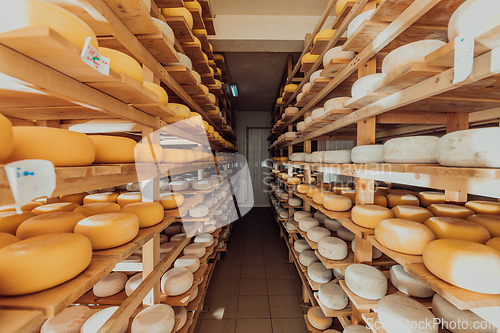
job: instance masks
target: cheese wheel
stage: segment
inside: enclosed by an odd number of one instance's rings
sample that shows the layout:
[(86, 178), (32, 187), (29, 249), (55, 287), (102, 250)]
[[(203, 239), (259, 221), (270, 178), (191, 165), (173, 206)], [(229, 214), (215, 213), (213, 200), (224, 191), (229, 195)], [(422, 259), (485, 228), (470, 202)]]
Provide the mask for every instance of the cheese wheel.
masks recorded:
[(386, 196), (388, 203), (388, 208), (392, 208), (399, 205), (406, 205), (419, 206), (419, 200), (416, 196), (409, 194), (390, 193)]
[(329, 282), (332, 278), (333, 274), (331, 269), (326, 269), (322, 262), (314, 262), (308, 266), (307, 271), (308, 277), (313, 281), (317, 283), (325, 283)]
[(331, 49), (326, 52), (323, 57), (323, 67), (325, 67), (326, 68), (331, 61), (346, 60), (350, 60), (354, 58), (355, 56), (355, 52), (351, 51), (344, 51), (342, 50), (342, 46), (338, 46)]
[(193, 243), (198, 243), (203, 245), (206, 247), (210, 247), (214, 242), (214, 238), (212, 235), (208, 234), (200, 234), (195, 237), (193, 241), (195, 242)]
[[(199, 181), (198, 180), (191, 183), (191, 187), (195, 190), (200, 191), (206, 190), (212, 187), (211, 182), (207, 180), (203, 180)], [(208, 208), (210, 208), (209, 206)]]
[(348, 26), (347, 33), (347, 38), (350, 38), (357, 30), (363, 23), (365, 20), (369, 20), (372, 15), (375, 11), (375, 9), (373, 9), (362, 13), (357, 16), (352, 20)]
[(122, 208), (127, 205), (134, 203), (142, 202), (142, 196), (141, 192), (125, 192), (120, 194), (117, 198), (117, 204)]
[(187, 300), (188, 303), (194, 300), (198, 295), (199, 291), (199, 287), (196, 285), (195, 285), (192, 292), (189, 296)]
[(186, 119), (190, 118), (191, 114), (190, 108), (186, 106), (186, 105), (174, 103), (169, 103), (168, 106), (174, 113), (175, 115), (175, 117), (185, 118)]
[(320, 191), (322, 190), (314, 186), (311, 186), (307, 189), (306, 194), (309, 198), (312, 198), (314, 194), (315, 193)]
[(161, 163), (163, 156), (163, 150), (160, 145), (143, 143), (139, 143), (135, 146), (134, 153), (136, 163)]
[(176, 332), (183, 328), (186, 323), (187, 319), (187, 312), (186, 307), (180, 306), (175, 306), (171, 308), (173, 308), (175, 316), (175, 321), (174, 328), (172, 332)]
[[(313, 120), (311, 116), (309, 116), (305, 118), (304, 122), (306, 127), (309, 126), (312, 121)], [(307, 155), (308, 154), (304, 155), (307, 156)]]
[(357, 146), (352, 149), (351, 154), (351, 158), (353, 163), (383, 163), (383, 145), (360, 145), (362, 146)]
[(13, 129), (13, 150), (7, 159), (1, 163), (7, 163), (27, 159), (41, 159), (48, 160), (53, 163), (55, 167), (59, 167), (84, 166), (89, 165), (94, 161), (95, 155), (94, 143), (87, 135), (67, 130), (56, 128), (28, 126), (15, 126)]
[(420, 255), (424, 252), (424, 247), (430, 242), (436, 239), (436, 237), (432, 231), (426, 226), (421, 223), (408, 220), (393, 218), (382, 220), (375, 228), (375, 237), (379, 243), (380, 243), (391, 250), (405, 254), (416, 255)]
[[(314, 84), (314, 81), (322, 76), (321, 75), (322, 70), (316, 70), (318, 71), (313, 72), (310, 77), (310, 80), (311, 84)], [(314, 116), (313, 119), (315, 119)]]
[(175, 44), (175, 36), (173, 31), (168, 24), (163, 21), (153, 17), (151, 17), (152, 20), (155, 25), (167, 38), (172, 44)]
[(299, 253), (300, 253), (307, 250), (311, 250), (311, 248), (305, 239), (298, 239), (300, 240), (296, 240), (293, 244), (295, 251), (296, 251)]
[(324, 107), (325, 111), (326, 114), (334, 112), (336, 110), (345, 110), (344, 105), (350, 98), (348, 97), (337, 97), (339, 98), (334, 98), (329, 100), (324, 103)]
[(344, 291), (337, 283), (333, 282), (328, 282), (330, 283), (325, 283), (320, 286), (318, 292), (318, 296), (321, 303), (327, 307), (334, 310), (341, 310), (347, 307), (349, 303), (349, 299)]
[(332, 29), (326, 29), (319, 32), (315, 35), (313, 40), (313, 44), (316, 44), (317, 39), (331, 39), (335, 34), (336, 30)]
[(110, 58), (110, 69), (118, 73), (123, 73), (138, 82), (142, 84), (144, 83), (144, 79), (143, 72), (141, 65), (134, 59), (128, 55), (122, 52), (104, 47), (99, 47), (99, 53), (105, 57)]
[(444, 204), (445, 202), (445, 194), (446, 193), (442, 192), (424, 191), (418, 193), (417, 196), (420, 202), (421, 206), (426, 207), (430, 206), (432, 204)]
[(299, 229), (305, 232), (314, 227), (318, 227), (319, 225), (319, 221), (311, 217), (303, 217), (305, 218), (301, 218), (298, 222), (299, 226)]
[(463, 2), (453, 14), (450, 19), (448, 26), (448, 37), (450, 41), (455, 39), (456, 37), (461, 36), (474, 38), (498, 26), (499, 22), (499, 17), (498, 13), (500, 9), (498, 1), (493, 0), (471, 0)]
[(439, 139), (437, 137), (427, 136), (417, 136), (415, 137), (408, 137), (389, 139), (384, 145), (384, 150), (383, 154), (384, 162), (393, 163), (403, 163), (426, 164), (430, 164), (437, 163), (436, 158), (436, 147)]
[(387, 207), (388, 203), (386, 196), (383, 195), (383, 194), (376, 192), (374, 194), (374, 204), (383, 207)]
[(439, 278), (458, 287), (471, 291), (488, 294), (500, 294), (500, 284), (498, 284), (500, 277), (500, 253), (486, 245), (468, 241), (451, 239), (438, 239), (428, 244), (423, 253), (423, 260), (425, 265), (428, 270)]
[(312, 250), (303, 250), (299, 255), (299, 262), (303, 265), (307, 267), (311, 264), (315, 262), (319, 262), (319, 260), (318, 258)]
[(21, 240), (12, 234), (3, 232), (0, 232), (0, 249), (11, 244), (15, 243), (20, 241)]
[(371, 333), (372, 331), (364, 326), (358, 325), (350, 325), (346, 326), (343, 332), (344, 333)]
[(163, 207), (160, 203), (154, 202), (138, 202), (127, 205), (122, 208), (122, 212), (127, 213), (131, 213), (135, 215), (139, 218), (139, 228), (145, 228), (153, 226), (163, 221), (164, 217), (164, 211)]
[(479, 214), (475, 214), (468, 217), (467, 218), (468, 221), (471, 221), (479, 224), (486, 228), (489, 232), (492, 238), (493, 237), (500, 237), (500, 216), (498, 215)]
[(312, 162), (317, 163), (321, 163), (323, 159), (323, 157), (324, 151), (317, 151), (312, 153)]
[(363, 77), (357, 80), (353, 85), (351, 91), (352, 96), (354, 99), (358, 99), (370, 93), (376, 83), (382, 79), (386, 75), (379, 73), (377, 74), (371, 74)]
[(342, 196), (346, 197), (350, 199), (352, 203), (356, 202), (356, 192), (355, 190), (347, 189), (349, 190), (344, 190), (340, 191), (341, 196)]
[(17, 242), (0, 249), (0, 296), (10, 296), (28, 294), (51, 288), (70, 280), (86, 269), (92, 260), (92, 252), (91, 245), (88, 239), (80, 235), (65, 233), (38, 236)]
[(111, 192), (106, 192), (102, 193), (98, 193), (87, 195), (84, 199), (84, 204), (87, 204), (101, 202), (107, 202), (116, 203), (119, 195), (119, 193)]
[(193, 28), (193, 19), (192, 15), (189, 11), (189, 10), (184, 7), (177, 7), (175, 8), (162, 8), (162, 12), (163, 16), (170, 17), (184, 17), (185, 21), (191, 31)]
[(33, 210), (35, 208), (42, 206), (42, 203), (34, 201), (32, 202), (30, 202), (22, 206), (21, 207), (21, 211), (25, 212), (29, 212)]
[(127, 243), (136, 237), (139, 231), (139, 218), (135, 215), (131, 213), (118, 212), (116, 213), (109, 213), (94, 215), (86, 218), (78, 222), (74, 229), (74, 233), (84, 235), (91, 241), (93, 250), (99, 250), (113, 248)]
[(76, 208), (72, 211), (74, 212), (82, 214), (87, 217), (94, 215), (106, 213), (120, 212), (121, 208), (117, 203), (109, 202), (96, 202), (94, 203), (86, 204), (82, 206)]
[(189, 210), (189, 216), (193, 217), (194, 218), (199, 218), (207, 216), (209, 213), (209, 209), (206, 205), (202, 204), (198, 204), (198, 205), (190, 209)]
[(43, 214), (29, 218), (20, 224), (16, 232), (16, 236), (21, 240), (46, 234), (63, 233), (72, 233), (76, 224), (81, 220), (85, 218), (83, 214), (75, 212), (54, 212), (52, 213)]
[(388, 295), (380, 300), (378, 304), (378, 315), (381, 326), (389, 333), (438, 333), (438, 325), (434, 320), (435, 318), (431, 311), (424, 305), (410, 298), (398, 295)]
[[(376, 259), (380, 258), (383, 254), (380, 250), (375, 247), (372, 247), (372, 259)], [(351, 249), (354, 254), (355, 252), (355, 247), (356, 241), (355, 239), (351, 241)]]
[(290, 184), (294, 185), (299, 184), (301, 180), (300, 178), (292, 177), (293, 178), (288, 178), (287, 181), (288, 184)]
[(150, 82), (144, 81), (143, 84), (144, 86), (159, 96), (159, 103), (160, 103), (166, 106), (168, 105), (168, 96), (165, 90), (160, 85)]
[(194, 280), (193, 274), (189, 269), (182, 267), (178, 267), (169, 269), (162, 277), (160, 282), (162, 291), (165, 295), (170, 296), (177, 296), (182, 294), (188, 291), (193, 285)]
[(116, 294), (123, 290), (128, 279), (126, 274), (121, 272), (112, 272), (103, 278), (94, 285), (93, 290), (94, 295), (98, 297), (108, 297)]
[(355, 234), (346, 228), (344, 227), (342, 227), (337, 230), (337, 236), (342, 239), (346, 241), (351, 241), (355, 239)]
[(356, 205), (351, 211), (351, 218), (353, 222), (363, 227), (374, 229), (382, 220), (394, 217), (394, 213), (390, 209), (376, 205)]
[(323, 206), (327, 209), (333, 211), (340, 212), (347, 211), (352, 207), (352, 203), (351, 199), (345, 196), (341, 195), (327, 195), (323, 198), (322, 202)]
[(338, 220), (327, 218), (326, 217), (323, 221), (323, 223), (324, 227), (331, 231), (337, 232), (342, 226), (341, 222), (338, 221)]
[(78, 204), (79, 205), (83, 205), (83, 201), (84, 197), (88, 195), (87, 191), (82, 193), (78, 193), (65, 195), (61, 195), (59, 198), (59, 201), (62, 202), (73, 202)]
[(185, 163), (186, 161), (185, 151), (182, 149), (163, 149), (163, 157), (162, 161), (165, 163)]
[(347, 243), (343, 240), (339, 238), (333, 237), (324, 237), (319, 240), (318, 245), (318, 251), (320, 255), (328, 259), (333, 260), (342, 260), (346, 258), (348, 254), (348, 250)]
[(495, 237), (488, 241), (485, 245), (486, 245), (494, 249), (495, 249), (500, 252), (500, 237)]
[(315, 242), (319, 242), (321, 238), (327, 237), (331, 235), (331, 233), (328, 229), (321, 227), (312, 227), (314, 228), (310, 228), (307, 232), (307, 237), (310, 241)]
[(302, 205), (302, 200), (299, 198), (289, 198), (288, 203), (290, 206), (294, 207), (298, 207)]
[(474, 213), (471, 209), (464, 207), (452, 204), (432, 204), (427, 207), (435, 216), (440, 217), (453, 217), (463, 219), (465, 219), (474, 214)]
[(287, 115), (294, 115), (298, 113), (299, 109), (296, 107), (287, 107), (285, 110), (284, 114)]
[(206, 252), (206, 248), (204, 245), (200, 244), (189, 244), (184, 248), (183, 252), (185, 256), (191, 255), (197, 257), (197, 258), (201, 258), (205, 256)]
[(323, 162), (325, 163), (340, 164), (350, 163), (351, 161), (351, 151), (349, 150), (336, 150), (334, 151), (328, 151), (324, 152), (323, 157)]
[(164, 304), (155, 304), (150, 306), (139, 312), (132, 322), (131, 329), (131, 333), (157, 333), (172, 332), (174, 328), (175, 324), (175, 313), (172, 307), (168, 305)]
[(32, 213), (39, 215), (48, 213), (61, 212), (69, 212), (79, 207), (79, 205), (75, 203), (72, 203), (66, 202), (64, 203), (58, 203), (48, 204), (37, 207), (36, 208), (32, 210)]
[(169, 183), (169, 189), (173, 191), (181, 191), (185, 190), (189, 187), (189, 183), (186, 181), (173, 181)]
[(403, 265), (393, 265), (390, 270), (390, 280), (393, 285), (400, 291), (408, 295), (413, 297), (426, 298), (432, 297), (435, 293), (433, 290), (417, 279), (405, 271)]
[(143, 279), (142, 272), (141, 272), (134, 275), (126, 282), (125, 287), (125, 292), (127, 296), (130, 296), (137, 287), (142, 283)]
[(37, 216), (32, 212), (23, 212), (19, 214), (15, 211), (5, 211), (0, 213), (0, 232), (4, 233), (8, 233), (14, 235), (16, 234), (16, 231), (21, 224), (28, 219)]
[(81, 328), (86, 320), (92, 315), (91, 310), (86, 306), (79, 305), (75, 306), (72, 306), (65, 309), (52, 318), (48, 319), (42, 326), (39, 333), (79, 333)]
[[(95, 333), (99, 331), (99, 330), (109, 319), (118, 309), (118, 306), (109, 307), (95, 313), (89, 318), (85, 322), (81, 328), (80, 333)], [(126, 333), (129, 323), (128, 321), (116, 332), (121, 333)]]
[(423, 223), (428, 219), (434, 216), (430, 211), (425, 208), (412, 205), (396, 205), (391, 210), (393, 213), (395, 218), (404, 219), (418, 222)]
[(185, 236), (184, 234), (180, 234), (182, 229), (181, 223), (174, 223), (165, 228), (164, 232), (166, 235), (170, 235), (172, 236), (171, 240), (172, 242), (174, 237), (178, 237)]
[[(192, 122), (196, 125), (204, 128), (204, 125), (203, 120), (200, 114), (196, 112), (190, 112), (191, 115), (189, 119)], [(207, 124), (208, 126), (208, 123)]]
[(363, 264), (352, 264), (347, 267), (345, 271), (345, 282), (348, 288), (355, 294), (363, 298), (371, 300), (378, 300), (385, 296), (387, 292), (387, 278), (383, 273), (376, 268)]
[(491, 239), (490, 233), (488, 231), (485, 227), (478, 223), (466, 220), (450, 217), (433, 217), (426, 220), (424, 224), (429, 228), (430, 228), (435, 235), (437, 239), (458, 239), (476, 242), (484, 244)]
[(290, 231), (295, 231), (297, 230), (292, 222), (287, 222), (285, 227)]
[(13, 149), (13, 135), (12, 124), (9, 119), (4, 116), (0, 114), (0, 161), (5, 160), (11, 153)]
[(193, 273), (195, 273), (200, 267), (200, 261), (198, 257), (191, 255), (185, 255), (187, 256), (182, 256), (177, 259), (174, 263), (174, 267), (183, 267), (188, 269)]
[(446, 44), (445, 42), (438, 40), (427, 39), (410, 43), (402, 46), (390, 52), (384, 59), (382, 63), (382, 72), (386, 75), (394, 73), (409, 63), (423, 63), (426, 56), (440, 48)]
[(466, 207), (474, 211), (475, 214), (493, 214), (500, 215), (500, 202), (492, 201), (470, 201), (465, 204), (465, 208)]
[(309, 309), (307, 313), (307, 318), (310, 324), (315, 328), (319, 330), (325, 330), (329, 328), (332, 324), (334, 319), (330, 317), (326, 317), (322, 310), (319, 306), (314, 306)]
[(323, 199), (324, 197), (329, 195), (333, 193), (330, 193), (332, 192), (320, 190), (313, 193), (313, 194), (312, 198), (314, 203), (315, 203), (319, 205), (323, 204)]
[[(299, 130), (299, 132), (302, 131), (305, 127), (305, 122), (303, 121), (299, 122), (298, 122), (296, 126), (298, 132)], [(300, 96), (298, 95), (302, 96), (302, 94), (297, 95)], [(294, 161), (293, 159), (290, 160)], [(300, 100), (299, 98), (298, 100)]]
[[(205, 29), (193, 29), (192, 31), (194, 35), (198, 35), (207, 36), (207, 30)], [(215, 65), (215, 61), (211, 60), (208, 61), (208, 62), (210, 65), (213, 64)]]
[(174, 209), (180, 207), (184, 202), (184, 198), (183, 194), (177, 193), (165, 193), (167, 194), (162, 194), (160, 197), (160, 203), (163, 207), (163, 208), (167, 210), (170, 209)]
[(319, 57), (319, 55), (311, 55), (311, 53), (309, 52), (305, 54), (304, 55), (301, 60), (301, 64), (304, 64), (306, 62), (312, 63), (316, 61)]

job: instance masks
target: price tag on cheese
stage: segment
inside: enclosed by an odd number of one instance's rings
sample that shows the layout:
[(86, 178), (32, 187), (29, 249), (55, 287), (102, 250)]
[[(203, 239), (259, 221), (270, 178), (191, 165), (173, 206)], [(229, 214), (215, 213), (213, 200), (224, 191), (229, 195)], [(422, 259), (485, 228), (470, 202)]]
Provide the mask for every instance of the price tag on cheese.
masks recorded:
[(55, 189), (56, 185), (56, 179), (55, 170), (52, 162), (45, 160), (39, 160), (34, 159), (30, 160), (23, 160), (10, 163), (5, 165), (4, 167), (12, 193), (16, 203), (16, 209), (18, 213), (22, 213), (20, 207), (28, 203), (37, 198), (44, 197), (50, 197)]
[(455, 84), (463, 81), (472, 73), (474, 58), (474, 38), (470, 37), (459, 36), (455, 38), (455, 46), (454, 69), (454, 77), (453, 84)]
[(87, 37), (83, 48), (80, 56), (83, 62), (84, 62), (95, 69), (102, 73), (102, 74), (109, 75), (110, 63), (110, 59), (101, 55), (94, 47), (90, 45), (91, 37)]

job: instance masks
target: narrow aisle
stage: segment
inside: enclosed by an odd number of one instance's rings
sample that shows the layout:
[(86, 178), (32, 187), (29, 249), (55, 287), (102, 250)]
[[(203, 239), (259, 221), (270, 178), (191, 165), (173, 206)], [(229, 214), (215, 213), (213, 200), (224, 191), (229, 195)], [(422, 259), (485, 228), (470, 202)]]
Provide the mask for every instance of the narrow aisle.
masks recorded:
[(306, 333), (307, 329), (303, 317), (309, 307), (301, 303), (301, 282), (294, 265), (288, 263), (288, 251), (283, 239), (279, 237), (279, 229), (270, 208), (253, 208), (250, 213), (234, 224), (229, 240), (227, 254), (218, 264), (207, 293), (205, 304), (209, 306), (209, 311), (201, 315), (195, 332), (200, 333)]

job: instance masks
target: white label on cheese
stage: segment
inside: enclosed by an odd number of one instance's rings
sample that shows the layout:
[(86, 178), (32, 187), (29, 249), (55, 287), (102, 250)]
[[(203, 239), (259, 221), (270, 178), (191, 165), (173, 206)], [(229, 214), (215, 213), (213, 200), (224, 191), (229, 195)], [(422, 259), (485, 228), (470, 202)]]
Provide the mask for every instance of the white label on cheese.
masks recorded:
[(462, 36), (455, 37), (454, 79), (452, 84), (455, 84), (464, 81), (472, 72), (473, 65), (474, 59), (474, 38)]
[(87, 64), (100, 72), (105, 75), (109, 75), (110, 65), (110, 59), (101, 55), (94, 47), (90, 45), (91, 37), (87, 37), (83, 48), (80, 56), (83, 62)]
[(28, 203), (37, 198), (44, 197), (50, 197), (55, 189), (56, 185), (56, 177), (54, 167), (51, 161), (32, 159), (18, 161), (7, 164), (4, 167), (12, 193), (16, 203), (16, 209), (18, 213), (22, 213), (20, 207)]

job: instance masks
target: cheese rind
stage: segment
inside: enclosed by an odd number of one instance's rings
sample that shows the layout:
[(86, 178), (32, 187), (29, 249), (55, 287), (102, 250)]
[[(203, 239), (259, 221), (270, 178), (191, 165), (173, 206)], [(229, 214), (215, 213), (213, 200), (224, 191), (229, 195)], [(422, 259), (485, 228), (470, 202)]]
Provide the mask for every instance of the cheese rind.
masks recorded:
[(179, 193), (165, 193), (167, 194), (162, 194), (160, 197), (160, 203), (163, 207), (165, 210), (174, 209), (180, 207), (184, 202), (184, 198), (183, 194)]
[(445, 193), (443, 192), (423, 191), (416, 194), (419, 199), (421, 206), (426, 207), (430, 206), (432, 204), (444, 204), (445, 202)]
[(429, 210), (437, 217), (452, 217), (462, 219), (466, 219), (475, 213), (470, 209), (465, 207), (452, 204), (432, 204), (427, 207), (428, 211)]
[(42, 326), (39, 333), (79, 333), (81, 328), (86, 320), (92, 315), (91, 310), (86, 306), (79, 305), (75, 306), (71, 306), (63, 310), (55, 316), (47, 320)]
[(328, 282), (330, 283), (325, 283), (320, 286), (318, 292), (318, 297), (322, 304), (331, 309), (337, 310), (341, 310), (347, 307), (349, 303), (349, 298), (343, 290), (337, 283), (333, 282)]
[(484, 244), (492, 238), (488, 230), (480, 224), (472, 221), (449, 217), (433, 217), (426, 220), (424, 224), (435, 234), (437, 239), (457, 239), (475, 242)]
[(111, 192), (106, 192), (104, 193), (98, 193), (92, 194), (85, 196), (83, 201), (85, 205), (86, 204), (101, 202), (111, 202), (116, 203), (119, 195), (119, 193)]
[(55, 212), (53, 213), (42, 214), (26, 219), (17, 229), (16, 236), (21, 240), (47, 234), (62, 233), (72, 233), (76, 224), (86, 217), (82, 214), (74, 212)]
[(500, 216), (498, 215), (479, 214), (475, 214), (468, 217), (467, 220), (470, 221), (478, 223), (485, 227), (489, 232), (492, 238), (493, 237), (500, 237)]
[(108, 297), (116, 294), (125, 288), (125, 285), (128, 279), (126, 274), (121, 272), (112, 272), (103, 278), (93, 286), (93, 292), (95, 296), (100, 297)]
[(168, 296), (177, 296), (182, 294), (188, 291), (193, 285), (193, 273), (189, 269), (182, 267), (172, 268), (163, 275), (161, 279), (161, 286), (162, 292)]
[(495, 237), (488, 241), (485, 245), (486, 245), (494, 249), (495, 249), (500, 252), (500, 237)]
[(371, 92), (375, 84), (385, 77), (385, 75), (381, 73), (371, 74), (358, 79), (353, 85), (351, 90), (351, 94), (354, 99), (358, 99), (366, 95)]
[(327, 317), (324, 314), (322, 310), (319, 306), (314, 306), (309, 309), (307, 313), (307, 318), (310, 324), (315, 328), (319, 330), (325, 330), (329, 328), (332, 324), (333, 322), (333, 318)]
[(361, 297), (372, 300), (378, 300), (385, 296), (387, 292), (387, 278), (383, 273), (374, 267), (363, 264), (352, 264), (345, 269), (345, 282), (347, 286), (352, 292)]
[(5, 211), (0, 213), (0, 232), (7, 233), (15, 235), (18, 228), (23, 222), (32, 217), (37, 216), (31, 212), (23, 212), (19, 214), (15, 211)]
[(393, 285), (399, 290), (404, 293), (410, 296), (422, 298), (427, 298), (432, 297), (435, 293), (432, 289), (427, 286), (422, 282), (412, 276), (405, 271), (403, 265), (393, 265), (390, 270), (390, 280)]
[(393, 213), (395, 218), (404, 219), (418, 222), (423, 223), (428, 219), (434, 216), (430, 211), (425, 208), (417, 206), (411, 205), (396, 205), (391, 210)]
[(183, 267), (188, 269), (193, 273), (195, 273), (200, 267), (200, 261), (198, 257), (191, 255), (185, 255), (187, 256), (182, 256), (177, 259), (174, 263), (174, 267)]
[(117, 204), (119, 204), (122, 208), (127, 205), (134, 203), (142, 202), (142, 196), (141, 192), (125, 192), (120, 194), (117, 198)]
[(409, 194), (390, 193), (386, 196), (388, 203), (388, 208), (392, 208), (399, 205), (408, 205), (419, 206), (419, 200), (415, 195)]
[(294, 242), (293, 246), (296, 252), (300, 253), (307, 250), (311, 250), (311, 248), (307, 242), (307, 241), (303, 239), (299, 239)]
[(492, 201), (470, 201), (465, 204), (465, 208), (466, 207), (474, 211), (475, 214), (487, 214), (500, 215), (500, 202)]
[(319, 260), (318, 258), (312, 250), (305, 250), (301, 252), (298, 259), (301, 264), (307, 267), (311, 264), (315, 262), (319, 262)]
[(361, 145), (353, 148), (351, 152), (351, 158), (353, 163), (383, 163), (383, 145)]
[[(80, 333), (96, 333), (109, 319), (118, 309), (118, 306), (109, 307), (95, 313), (89, 318), (85, 322), (81, 328)], [(127, 330), (129, 322), (128, 321), (116, 332), (121, 333), (125, 333)]]
[(384, 143), (384, 150), (383, 154), (384, 162), (393, 163), (404, 163), (427, 164), (432, 164), (437, 163), (436, 156), (436, 147), (439, 139), (437, 137), (427, 136), (417, 136), (415, 137), (407, 137), (391, 139)]
[(352, 203), (351, 199), (343, 195), (337, 195), (331, 194), (323, 197), (322, 203), (325, 208), (329, 210), (334, 211), (340, 212), (347, 211), (352, 207)]
[(299, 229), (305, 232), (314, 227), (318, 227), (319, 225), (319, 221), (311, 217), (303, 217), (305, 218), (301, 218), (298, 222), (299, 226)]
[(13, 135), (12, 124), (8, 118), (0, 114), (0, 161), (2, 161), (8, 157), (11, 153), (13, 149)]
[(137, 314), (132, 323), (131, 328), (131, 333), (155, 333), (172, 332), (174, 328), (175, 322), (175, 313), (172, 307), (168, 305), (164, 304), (155, 304), (146, 308)]
[(389, 333), (438, 333), (438, 324), (434, 322), (434, 316), (430, 310), (420, 303), (410, 298), (398, 295), (389, 295), (384, 297), (379, 301), (378, 308), (378, 315), (380, 323), (385, 330)]
[(317, 283), (325, 283), (329, 282), (332, 278), (333, 274), (331, 269), (326, 269), (322, 262), (314, 262), (308, 266), (307, 271), (308, 277), (313, 281)]
[(80, 213), (87, 217), (90, 216), (99, 214), (108, 213), (119, 212), (121, 209), (120, 205), (116, 203), (112, 202), (97, 202), (93, 203), (85, 204), (81, 206), (74, 209), (73, 212)]
[(320, 255), (328, 259), (333, 260), (342, 260), (346, 258), (348, 254), (348, 250), (347, 243), (343, 240), (339, 238), (333, 237), (325, 237), (320, 239), (318, 243), (318, 251)]
[[(144, 82), (144, 77), (141, 65), (134, 59), (128, 55), (122, 52), (112, 49), (104, 47), (99, 47), (99, 53), (105, 57), (110, 59), (109, 63), (110, 69), (118, 73), (123, 73), (141, 84), (145, 83)], [(130, 140), (135, 141), (131, 139)]]
[(312, 227), (314, 228), (310, 228), (307, 232), (307, 237), (310, 241), (315, 242), (319, 242), (322, 238), (327, 237), (331, 235), (331, 233), (328, 229), (321, 227)]
[(139, 218), (139, 228), (145, 228), (153, 226), (161, 222), (164, 218), (164, 211), (163, 207), (160, 203), (154, 202), (138, 202), (127, 205), (122, 208), (122, 212), (126, 212), (131, 213), (135, 215)]
[(157, 95), (158, 95), (159, 100), (159, 104), (160, 103), (166, 106), (168, 105), (168, 95), (164, 88), (163, 88), (159, 85), (151, 82), (145, 81), (144, 80), (143, 85)]
[(390, 209), (376, 205), (356, 205), (351, 211), (351, 218), (353, 222), (363, 227), (374, 229), (382, 220), (394, 217), (394, 213)]
[(195, 243), (187, 245), (184, 249), (183, 252), (185, 256), (190, 255), (192, 255), (198, 258), (202, 258), (206, 253), (206, 248), (204, 245), (200, 244), (193, 244)]
[(390, 218), (380, 222), (375, 229), (375, 237), (379, 243), (394, 251), (406, 254), (415, 255), (421, 255), (423, 252), (426, 245), (430, 242), (436, 239), (436, 237), (432, 231), (426, 226), (421, 223), (402, 219)]
[(193, 28), (193, 19), (192, 15), (189, 11), (189, 10), (184, 7), (179, 7), (177, 8), (162, 8), (162, 14), (165, 16), (171, 16), (184, 17), (185, 20), (190, 30), (194, 29)]
[(426, 56), (440, 48), (446, 44), (444, 41), (427, 39), (410, 43), (402, 46), (390, 52), (384, 59), (382, 63), (382, 72), (387, 75), (394, 73), (399, 69), (410, 63), (414, 63), (416, 62), (420, 63), (424, 62)]
[(20, 241), (21, 240), (14, 235), (9, 233), (1, 232), (0, 233), (0, 249), (11, 244), (15, 243)]

